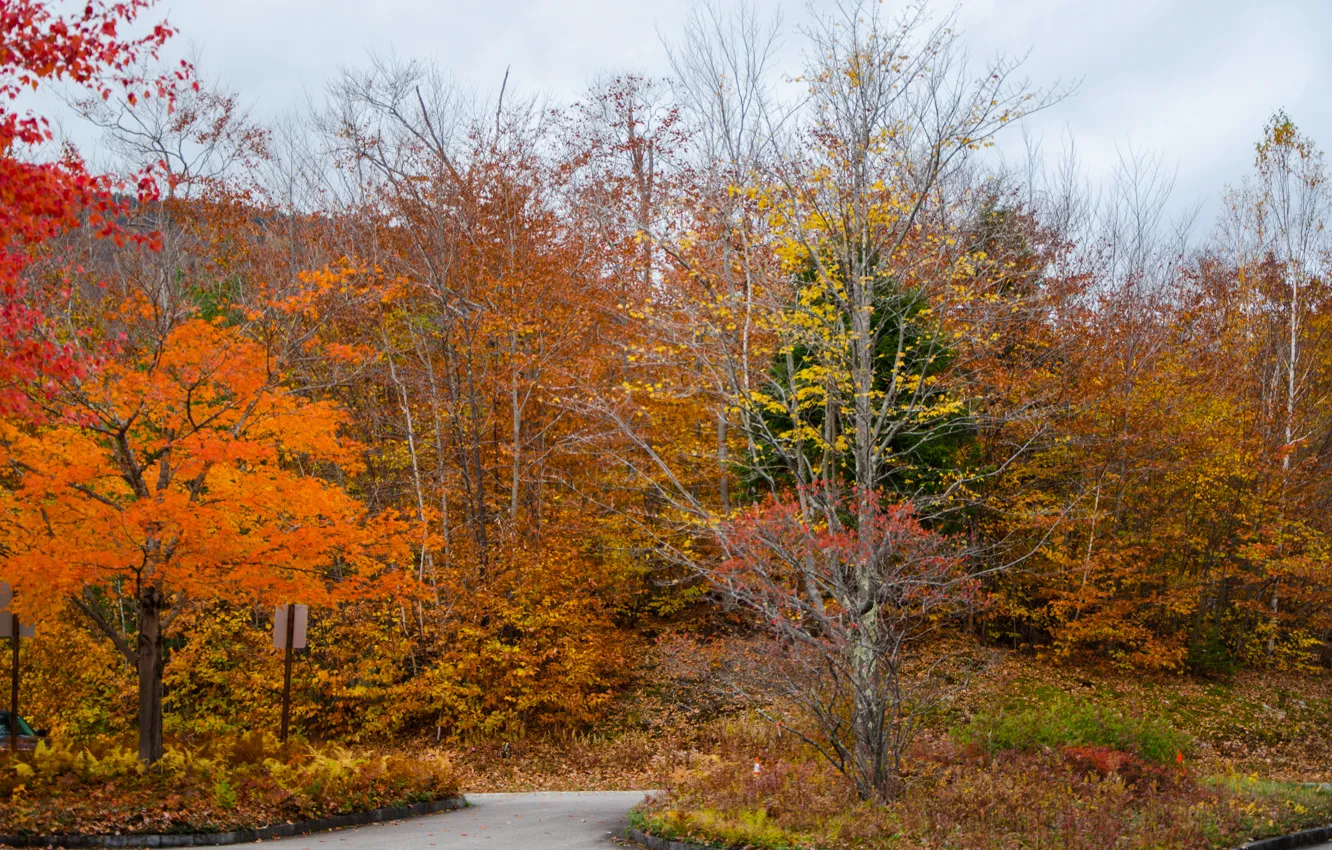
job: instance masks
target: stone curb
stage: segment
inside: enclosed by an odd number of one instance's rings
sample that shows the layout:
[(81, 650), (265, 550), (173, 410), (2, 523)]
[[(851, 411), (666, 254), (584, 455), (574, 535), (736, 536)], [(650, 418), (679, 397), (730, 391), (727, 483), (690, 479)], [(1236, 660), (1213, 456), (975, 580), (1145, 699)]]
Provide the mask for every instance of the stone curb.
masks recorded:
[(710, 846), (690, 842), (678, 841), (650, 835), (632, 827), (626, 830), (626, 837), (631, 841), (650, 850), (715, 850)]
[(102, 848), (140, 848), (214, 846), (244, 843), (415, 817), (459, 809), (468, 806), (465, 796), (457, 796), (439, 800), (397, 807), (391, 807), (253, 829), (245, 828), (222, 833), (102, 835), (0, 836), (0, 846), (21, 847)]
[[(1327, 826), (1281, 836), (1257, 840), (1243, 845), (1236, 850), (1294, 850), (1332, 840), (1332, 826)], [(625, 833), (628, 839), (648, 850), (715, 850), (707, 845), (678, 841), (650, 835), (630, 827)]]
[(1332, 840), (1332, 826), (1326, 826), (1281, 836), (1257, 840), (1243, 845), (1237, 850), (1293, 850), (1325, 842)]

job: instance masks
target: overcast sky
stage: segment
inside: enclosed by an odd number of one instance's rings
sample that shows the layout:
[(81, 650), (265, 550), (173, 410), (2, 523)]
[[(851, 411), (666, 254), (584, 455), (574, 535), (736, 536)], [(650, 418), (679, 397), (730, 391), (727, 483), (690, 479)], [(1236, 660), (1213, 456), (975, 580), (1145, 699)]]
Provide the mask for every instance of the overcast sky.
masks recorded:
[[(1046, 151), (1057, 152), (1068, 138), (1075, 139), (1080, 157), (1092, 177), (1104, 175), (1126, 150), (1157, 153), (1177, 175), (1176, 204), (1200, 203), (1210, 217), (1222, 186), (1247, 174), (1262, 126), (1276, 108), (1284, 108), (1324, 149), (1332, 144), (1332, 0), (962, 0), (956, 5), (961, 30), (975, 58), (1030, 53), (1025, 68), (1036, 85), (1081, 81), (1077, 95), (1031, 121), (1031, 130)], [(370, 51), (433, 60), (467, 83), (494, 91), (510, 66), (510, 87), (572, 100), (599, 71), (667, 72), (663, 40), (677, 37), (692, 0), (223, 0), (165, 0), (161, 8), (182, 33), (177, 45), (200, 50), (203, 77), (216, 77), (240, 90), (263, 117), (301, 107), (309, 96), (318, 97), (340, 68), (364, 64)], [(801, 42), (796, 29), (807, 16), (805, 0), (756, 0), (758, 9), (783, 15), (787, 58), (795, 71)], [(939, 1), (934, 8), (945, 14), (954, 4)]]

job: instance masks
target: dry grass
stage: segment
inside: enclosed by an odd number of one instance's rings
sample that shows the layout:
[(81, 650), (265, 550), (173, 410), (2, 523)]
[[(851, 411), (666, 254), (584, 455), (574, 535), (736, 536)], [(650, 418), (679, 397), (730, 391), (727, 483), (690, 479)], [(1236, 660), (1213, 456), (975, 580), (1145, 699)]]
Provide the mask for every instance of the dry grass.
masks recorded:
[[(774, 726), (717, 697), (724, 689), (706, 675), (709, 663), (673, 670), (622, 710), (618, 730), (604, 735), (527, 739), (500, 759), (496, 746), (456, 754), (470, 789), (662, 788), (669, 792), (641, 815), (643, 825), (664, 833), (704, 838), (733, 846), (848, 848), (1163, 848), (1234, 847), (1251, 837), (1332, 823), (1332, 796), (1298, 784), (1332, 778), (1332, 687), (1321, 673), (1246, 672), (1226, 681), (1058, 664), (1016, 653), (994, 653), (989, 664), (934, 715), (912, 755), (907, 793), (893, 806), (877, 807), (855, 801), (841, 777)], [(937, 651), (976, 655), (975, 647), (940, 646)], [(756, 756), (765, 767), (756, 778), (751, 769)]]
[[(1110, 749), (1085, 747), (1033, 752), (1005, 751), (992, 755), (975, 746), (962, 746), (948, 736), (927, 735), (916, 748), (905, 795), (891, 805), (879, 806), (856, 801), (841, 777), (795, 742), (757, 726), (729, 742), (728, 750), (747, 751), (743, 757), (698, 756), (672, 773), (664, 796), (640, 813), (640, 824), (655, 832), (736, 847), (901, 850), (912, 848), (954, 848), (958, 850), (1057, 848), (1076, 850), (1234, 847), (1249, 838), (1332, 822), (1332, 794), (1234, 777), (1224, 782), (1201, 780), (1184, 769), (1158, 767)], [(753, 773), (751, 752), (763, 761), (761, 773)]]

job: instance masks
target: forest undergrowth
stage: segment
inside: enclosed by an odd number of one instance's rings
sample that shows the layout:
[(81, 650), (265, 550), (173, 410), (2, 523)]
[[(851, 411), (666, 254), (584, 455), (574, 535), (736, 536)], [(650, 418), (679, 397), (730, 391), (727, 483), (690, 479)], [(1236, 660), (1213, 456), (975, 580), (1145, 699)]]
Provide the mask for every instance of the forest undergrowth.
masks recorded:
[[(734, 847), (808, 848), (1233, 847), (1253, 838), (1332, 823), (1332, 790), (1320, 784), (1332, 777), (1328, 743), (1332, 738), (1332, 689), (1321, 671), (1248, 671), (1215, 681), (1168, 674), (1126, 676), (1112, 665), (1057, 663), (1026, 653), (1003, 651), (990, 655), (988, 668), (931, 715), (908, 756), (903, 796), (886, 806), (861, 801), (833, 767), (792, 734), (754, 711), (742, 710), (695, 727), (689, 744), (658, 755), (662, 771), (653, 778), (663, 793), (636, 813), (637, 825), (652, 832)], [(966, 648), (950, 643), (932, 651), (953, 653)]]

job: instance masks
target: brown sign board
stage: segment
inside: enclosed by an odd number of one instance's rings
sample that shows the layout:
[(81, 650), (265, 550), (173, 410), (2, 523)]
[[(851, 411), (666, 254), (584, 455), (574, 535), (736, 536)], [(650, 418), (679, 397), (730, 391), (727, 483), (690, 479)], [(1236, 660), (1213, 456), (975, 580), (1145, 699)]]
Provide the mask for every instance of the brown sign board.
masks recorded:
[[(11, 637), (13, 632), (13, 615), (9, 612), (4, 612), (0, 614), (0, 639), (4, 638)], [(19, 635), (23, 638), (30, 638), (34, 637), (34, 628), (32, 624), (20, 622), (19, 627)]]
[[(292, 649), (298, 649), (306, 648), (307, 643), (308, 609), (307, 605), (298, 604), (293, 606), (294, 610), (294, 626), (292, 634)], [(280, 605), (275, 608), (273, 638), (273, 644), (275, 648), (286, 650), (288, 605)]]

